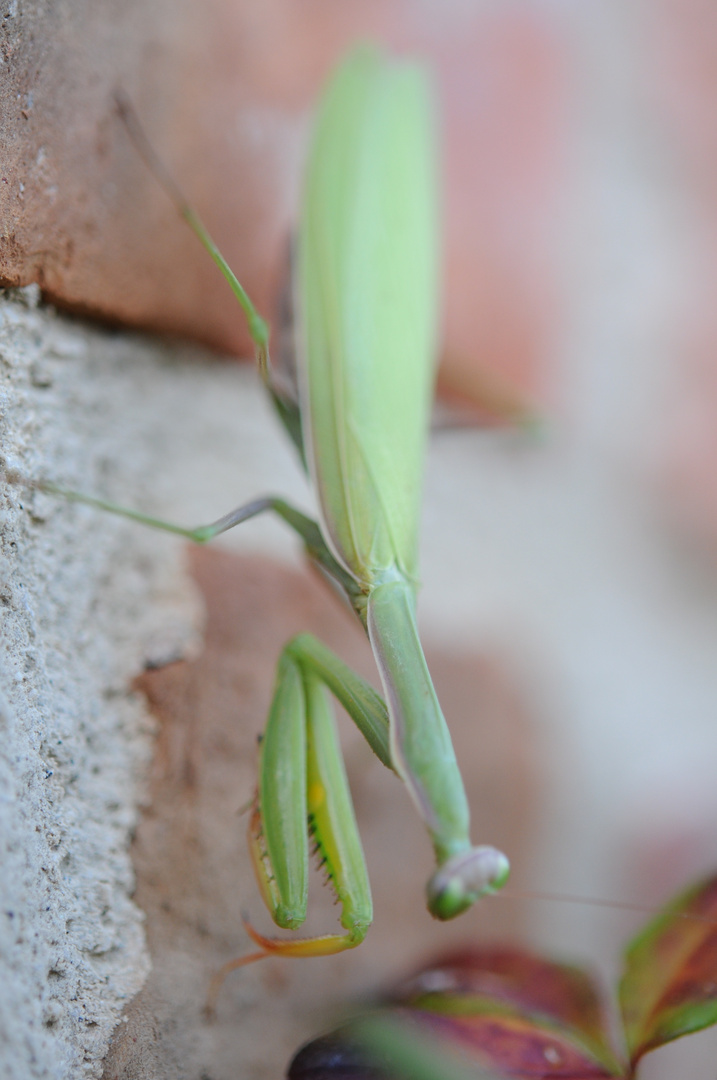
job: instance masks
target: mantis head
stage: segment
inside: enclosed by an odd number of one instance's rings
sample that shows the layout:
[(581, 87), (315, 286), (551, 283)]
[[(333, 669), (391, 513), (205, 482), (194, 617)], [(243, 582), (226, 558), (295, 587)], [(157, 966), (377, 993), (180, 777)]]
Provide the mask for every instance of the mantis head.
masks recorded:
[(480, 897), (496, 892), (504, 885), (509, 875), (510, 867), (508, 859), (502, 852), (490, 846), (477, 846), (454, 855), (441, 864), (429, 880), (426, 888), (428, 909), (435, 918), (442, 920), (452, 919), (468, 909)]

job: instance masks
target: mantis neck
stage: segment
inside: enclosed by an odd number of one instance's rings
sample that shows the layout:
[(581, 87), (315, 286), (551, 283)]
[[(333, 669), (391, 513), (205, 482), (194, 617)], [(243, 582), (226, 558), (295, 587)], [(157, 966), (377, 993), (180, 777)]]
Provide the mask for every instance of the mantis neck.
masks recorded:
[(452, 856), (469, 849), (469, 810), (449, 731), (436, 695), (419, 638), (415, 615), (415, 589), (406, 580), (395, 580), (374, 587), (369, 596), (367, 621), (369, 637), (382, 682), (390, 720), (390, 748), (393, 766), (405, 783), (420, 815), (430, 833), (439, 866)]

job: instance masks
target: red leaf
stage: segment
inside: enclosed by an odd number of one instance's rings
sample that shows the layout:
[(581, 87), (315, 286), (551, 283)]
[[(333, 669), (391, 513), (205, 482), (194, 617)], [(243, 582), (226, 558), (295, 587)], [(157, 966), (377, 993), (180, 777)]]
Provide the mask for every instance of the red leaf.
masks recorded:
[(685, 1034), (697, 1031), (717, 1022), (717, 877), (712, 877), (683, 893), (649, 924), (627, 949), (625, 955), (625, 972), (621, 981), (619, 994), (631, 1060), (635, 1064), (646, 1052)]
[(585, 1045), (556, 1024), (523, 1015), (509, 1008), (491, 1004), (485, 999), (473, 999), (470, 1003), (470, 1014), (458, 1016), (453, 1013), (445, 1014), (440, 1006), (449, 1003), (436, 1001), (425, 998), (425, 1011), (415, 1010), (410, 1014), (416, 1022), (424, 1024), (443, 1039), (470, 1052), (481, 1066), (521, 1080), (611, 1080), (621, 1075), (596, 1058)]
[(591, 977), (577, 967), (554, 963), (517, 948), (481, 948), (446, 956), (399, 987), (394, 998), (437, 1030), (445, 1037), (470, 1048), (484, 1064), (519, 1077), (594, 1078), (622, 1075), (604, 1031), (601, 1001)]
[(605, 1054), (606, 1060), (614, 1061), (605, 1030), (602, 1004), (598, 990), (590, 975), (576, 966), (553, 962), (524, 950), (512, 947), (462, 949), (461, 953), (449, 954), (399, 987), (396, 997), (400, 1002), (418, 1005), (418, 1000), (423, 994), (441, 991), (450, 996), (465, 995), (478, 996), (516, 1007), (522, 1014), (549, 1019), (579, 1034), (593, 1049)]

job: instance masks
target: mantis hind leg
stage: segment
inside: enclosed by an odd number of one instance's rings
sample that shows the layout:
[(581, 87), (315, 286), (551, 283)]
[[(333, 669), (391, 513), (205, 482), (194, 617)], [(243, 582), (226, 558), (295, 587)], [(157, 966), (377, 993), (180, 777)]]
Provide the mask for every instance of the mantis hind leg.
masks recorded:
[(21, 483), (28, 488), (34, 489), (135, 521), (148, 527), (180, 536), (197, 543), (206, 543), (223, 533), (265, 512), (272, 511), (282, 518), (304, 541), (308, 548), (323, 544), (317, 523), (287, 502), (275, 496), (264, 496), (243, 504), (211, 523), (194, 527), (186, 527), (104, 499), (58, 485), (50, 481), (22, 479)]

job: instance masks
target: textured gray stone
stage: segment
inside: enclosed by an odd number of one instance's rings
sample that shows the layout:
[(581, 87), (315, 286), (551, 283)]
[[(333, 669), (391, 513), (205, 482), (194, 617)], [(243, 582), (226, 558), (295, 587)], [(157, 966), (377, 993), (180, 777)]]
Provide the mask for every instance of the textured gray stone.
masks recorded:
[[(206, 471), (206, 458), (196, 452), (197, 441), (210, 453), (222, 439), (211, 430), (231, 430), (252, 374), (194, 351), (86, 327), (37, 306), (37, 289), (30, 287), (0, 300), (0, 396), (4, 478), (1, 522), (0, 780), (0, 1073), (8, 1078), (99, 1076), (109, 1037), (124, 1005), (140, 987), (148, 970), (141, 914), (130, 899), (134, 882), (127, 848), (142, 796), (154, 725), (130, 683), (148, 659), (155, 664), (187, 654), (201, 621), (198, 604), (182, 567), (182, 544), (121, 519), (26, 489), (21, 478), (44, 478), (161, 512), (175, 501), (189, 514), (217, 515), (228, 506), (195, 506), (184, 496), (184, 484), (202, 496), (208, 486), (191, 469)], [(258, 390), (248, 389), (248, 413), (269, 428)], [(245, 425), (246, 465), (255, 455), (252, 420)], [(228, 482), (220, 467), (213, 480)], [(235, 484), (237, 502), (245, 495)]]

